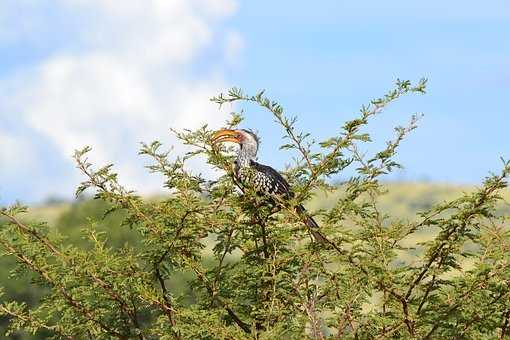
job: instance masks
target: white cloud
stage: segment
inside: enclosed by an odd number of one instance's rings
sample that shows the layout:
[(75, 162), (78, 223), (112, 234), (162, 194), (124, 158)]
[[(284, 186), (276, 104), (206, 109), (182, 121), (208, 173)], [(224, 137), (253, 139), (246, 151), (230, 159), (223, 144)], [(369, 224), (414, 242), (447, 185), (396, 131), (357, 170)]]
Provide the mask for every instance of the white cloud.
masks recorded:
[(34, 166), (33, 161), (35, 158), (30, 147), (29, 143), (28, 143), (18, 136), (12, 135), (0, 130), (0, 174), (3, 176), (11, 176), (22, 169), (28, 168)]
[[(59, 7), (69, 15), (70, 24), (75, 20), (77, 26), (69, 29), (75, 33), (67, 46), (57, 48), (48, 58), (41, 60), (35, 68), (17, 76), (22, 82), (11, 79), (0, 82), (0, 91), (5, 100), (7, 84), (18, 83), (1, 108), (14, 108), (19, 115), (18, 123), (49, 140), (64, 157), (69, 159), (74, 149), (90, 144), (93, 148), (94, 160), (101, 163), (114, 162), (127, 184), (143, 192), (154, 191), (161, 183), (149, 182), (137, 156), (138, 142), (159, 139), (169, 141), (169, 127), (192, 128), (207, 123), (219, 125), (226, 119), (207, 99), (225, 87), (220, 66), (230, 61), (243, 45), (239, 34), (222, 29), (221, 20), (233, 14), (236, 9), (236, 2), (228, 0), (59, 0)], [(223, 60), (211, 60), (200, 76), (193, 75), (192, 69), (202, 54), (216, 45), (227, 46)], [(73, 188), (54, 186), (48, 194), (69, 194)], [(54, 27), (53, 34), (59, 34), (60, 27)], [(26, 5), (32, 1), (24, 1), (17, 7)]]
[(227, 61), (231, 64), (235, 66), (239, 63), (242, 52), (245, 46), (244, 38), (236, 31), (232, 31), (227, 34), (225, 50), (225, 57)]

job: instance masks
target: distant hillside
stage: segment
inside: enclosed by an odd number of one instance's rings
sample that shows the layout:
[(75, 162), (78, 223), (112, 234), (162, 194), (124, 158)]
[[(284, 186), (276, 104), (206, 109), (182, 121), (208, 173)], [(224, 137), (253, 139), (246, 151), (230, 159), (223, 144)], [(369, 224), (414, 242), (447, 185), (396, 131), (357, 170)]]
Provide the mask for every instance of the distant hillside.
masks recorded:
[[(448, 184), (420, 182), (395, 182), (384, 184), (389, 192), (381, 197), (380, 203), (381, 210), (397, 217), (408, 219), (414, 219), (417, 212), (429, 209), (433, 205), (445, 201), (449, 201), (459, 197), (464, 193), (471, 192), (477, 188), (474, 186), (460, 186)], [(63, 214), (69, 211), (72, 205), (71, 203), (59, 203), (46, 206), (37, 206), (30, 209), (29, 218), (38, 221), (42, 220), (54, 225)], [(336, 193), (328, 194), (320, 193), (306, 205), (311, 209), (327, 209), (332, 207), (343, 192), (340, 188)], [(504, 191), (503, 196), (507, 203), (500, 208), (503, 212), (510, 213), (510, 188)]]
[(41, 205), (30, 207), (29, 213), (28, 215), (30, 220), (39, 221), (44, 221), (51, 225), (53, 225), (57, 223), (59, 219), (64, 213), (68, 212), (71, 207), (72, 203), (59, 203), (57, 204)]
[[(417, 212), (423, 211), (429, 209), (435, 204), (446, 201), (450, 201), (460, 197), (463, 193), (467, 193), (476, 190), (476, 186), (459, 186), (447, 184), (420, 182), (396, 182), (392, 183), (386, 183), (385, 186), (388, 192), (380, 198), (380, 210), (393, 216), (411, 220), (415, 218)], [(344, 192), (340, 189), (332, 194), (318, 194), (307, 206), (311, 209), (327, 209), (332, 207), (336, 201)], [(503, 196), (506, 201), (504, 205), (499, 208), (501, 212), (510, 213), (510, 190), (508, 189), (503, 192)]]

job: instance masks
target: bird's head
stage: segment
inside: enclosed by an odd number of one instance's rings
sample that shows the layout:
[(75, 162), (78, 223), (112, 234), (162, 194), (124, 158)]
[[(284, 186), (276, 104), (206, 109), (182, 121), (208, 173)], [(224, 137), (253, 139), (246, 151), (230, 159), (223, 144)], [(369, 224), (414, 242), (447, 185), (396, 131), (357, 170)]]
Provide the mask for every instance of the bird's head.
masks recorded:
[(226, 142), (231, 142), (239, 144), (242, 151), (249, 153), (251, 156), (255, 157), (257, 153), (259, 144), (259, 138), (251, 131), (244, 129), (238, 129), (234, 130), (228, 129), (223, 129), (216, 132), (213, 136), (212, 143), (215, 144)]

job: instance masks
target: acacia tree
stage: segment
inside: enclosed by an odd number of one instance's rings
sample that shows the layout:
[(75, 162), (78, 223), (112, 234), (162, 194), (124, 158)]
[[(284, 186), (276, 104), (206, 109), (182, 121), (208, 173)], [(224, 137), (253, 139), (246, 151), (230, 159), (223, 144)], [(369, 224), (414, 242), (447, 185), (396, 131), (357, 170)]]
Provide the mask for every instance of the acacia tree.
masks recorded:
[[(414, 116), (408, 126), (395, 128), (396, 136), (379, 152), (367, 157), (360, 149), (371, 137), (362, 129), (390, 103), (408, 93), (424, 93), (426, 81), (413, 85), (408, 81), (397, 81), (395, 90), (363, 107), (358, 117), (345, 123), (337, 136), (318, 143), (308, 134), (297, 131), (294, 118), (285, 117), (281, 105), (266, 98), (263, 92), (249, 97), (236, 88), (212, 100), (219, 104), (237, 102), (254, 103), (268, 110), (288, 140), (282, 149), (294, 151), (298, 156), (285, 173), (296, 194), (291, 204), (271, 203), (248, 188), (241, 194), (233, 177), (232, 160), (224, 148), (211, 146), (212, 131), (206, 126), (194, 131), (175, 132), (179, 140), (190, 147), (191, 152), (175, 156), (163, 150), (160, 142), (143, 145), (140, 153), (153, 159), (148, 170), (164, 175), (168, 196), (160, 200), (145, 200), (120, 184), (111, 164), (97, 169), (86, 160), (90, 147), (76, 152), (75, 159), (86, 179), (76, 191), (94, 190), (95, 198), (110, 202), (110, 211), (124, 211), (124, 226), (138, 232), (141, 242), (118, 249), (109, 246), (107, 234), (97, 232), (92, 225), (85, 229), (90, 244), (85, 250), (70, 243), (44, 223), (28, 224), (21, 221), (26, 208), (18, 205), (1, 209), (4, 222), (0, 232), (0, 244), (6, 255), (15, 257), (20, 265), (15, 275), (36, 274), (36, 285), (48, 287), (50, 292), (33, 309), (15, 301), (0, 304), (0, 314), (10, 317), (10, 332), (22, 330), (34, 333), (44, 330), (58, 338), (123, 339), (297, 339), (448, 338), (471, 339), (507, 337), (510, 333), (509, 236), (505, 226), (509, 217), (496, 214), (501, 191), (510, 172), (510, 163), (504, 162), (502, 173), (489, 176), (476, 191), (419, 213), (415, 221), (407, 221), (381, 212), (378, 198), (386, 192), (379, 179), (399, 166), (394, 159), (399, 144), (416, 126), (418, 116)], [(331, 209), (313, 212), (328, 243), (313, 242), (301, 218), (292, 207), (305, 202), (319, 191), (329, 192), (340, 189), (342, 194)], [(189, 159), (204, 156), (210, 165), (223, 170), (225, 174), (212, 183), (187, 167)], [(172, 290), (168, 283), (178, 273), (187, 273), (193, 296), (182, 296)], [(356, 174), (338, 188), (328, 180), (348, 168), (356, 168)], [(408, 240), (424, 231), (433, 236), (410, 250)], [(231, 129), (241, 123), (242, 115), (235, 113), (227, 124)], [(412, 260), (403, 260), (403, 253), (413, 253)], [(464, 257), (470, 260), (466, 267)]]

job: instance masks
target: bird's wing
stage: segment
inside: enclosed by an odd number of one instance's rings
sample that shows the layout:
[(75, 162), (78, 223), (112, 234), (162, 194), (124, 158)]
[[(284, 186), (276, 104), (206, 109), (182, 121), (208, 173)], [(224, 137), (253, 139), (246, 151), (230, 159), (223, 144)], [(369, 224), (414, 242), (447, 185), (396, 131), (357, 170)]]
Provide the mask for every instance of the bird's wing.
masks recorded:
[[(293, 193), (288, 183), (282, 175), (277, 171), (271, 167), (252, 161), (251, 164), (253, 168), (260, 173), (264, 174), (266, 178), (271, 181), (270, 186), (275, 189), (270, 193), (283, 196), (286, 198), (292, 198), (294, 194)], [(310, 216), (308, 214), (304, 206), (300, 204), (296, 208), (297, 212), (304, 217), (306, 225), (308, 226), (311, 233), (317, 242), (324, 243), (329, 243), (329, 241), (321, 234), (319, 230), (319, 226), (315, 220)]]
[(251, 164), (255, 169), (257, 171), (265, 175), (265, 176), (270, 182), (270, 187), (273, 188), (271, 194), (281, 195), (289, 198), (293, 196), (292, 190), (291, 190), (290, 186), (283, 176), (277, 171), (271, 167), (252, 161)]

